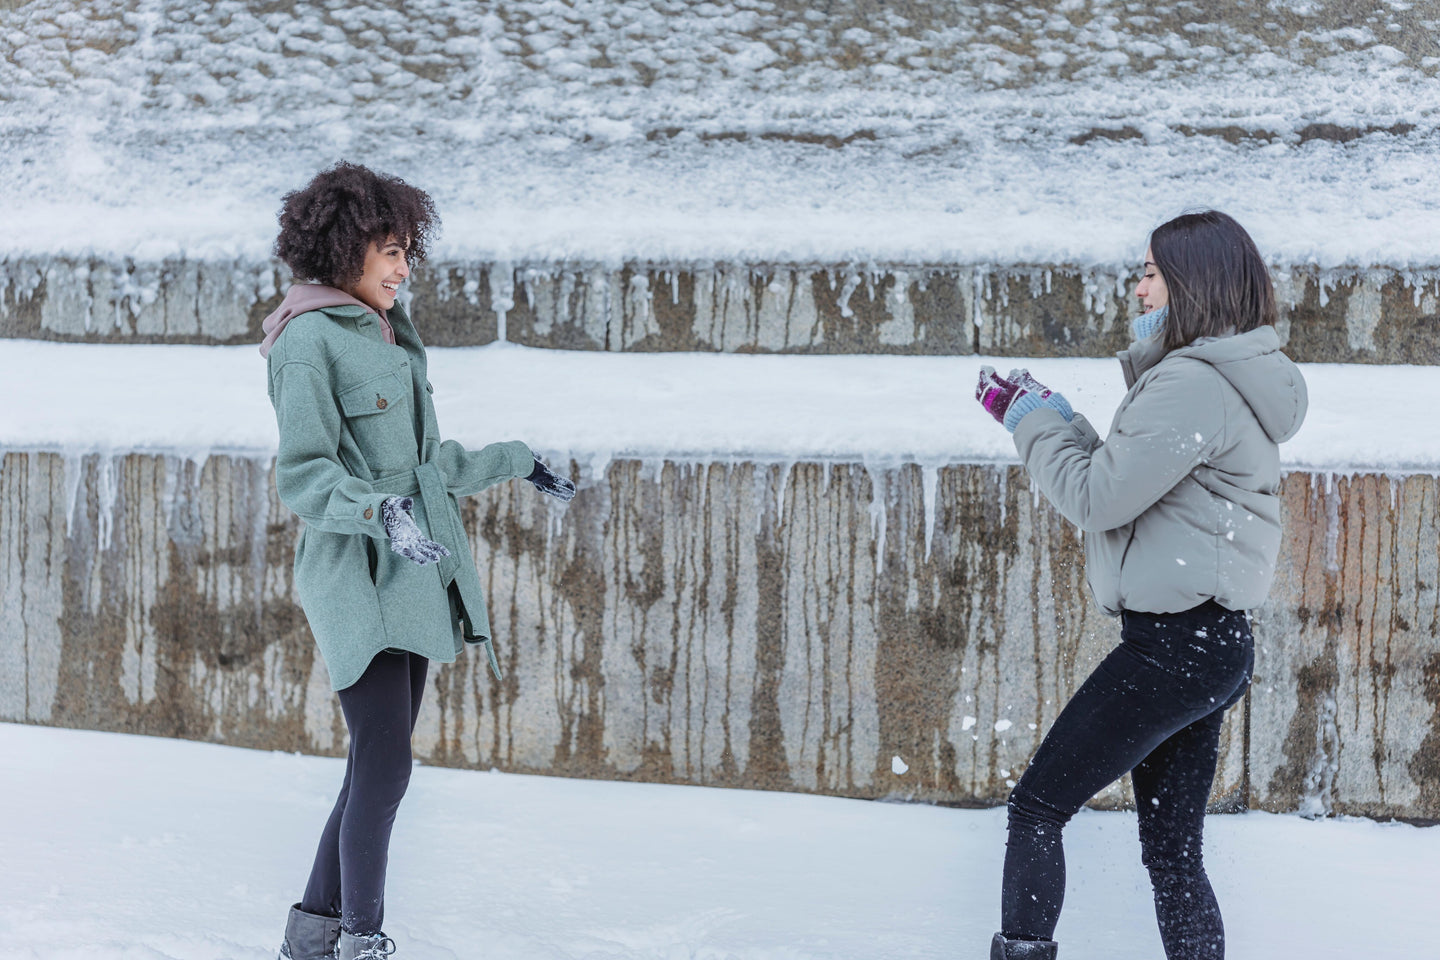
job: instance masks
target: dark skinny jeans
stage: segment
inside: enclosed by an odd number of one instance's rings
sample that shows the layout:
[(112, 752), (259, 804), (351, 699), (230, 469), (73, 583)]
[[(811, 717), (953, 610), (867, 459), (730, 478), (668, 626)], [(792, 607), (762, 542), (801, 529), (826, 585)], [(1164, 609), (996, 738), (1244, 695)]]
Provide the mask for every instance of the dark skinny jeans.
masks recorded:
[(337, 800), (322, 835), (300, 909), (310, 913), (341, 918), (343, 929), (356, 935), (381, 933), (384, 910), (384, 889), (390, 836), (396, 812), (406, 791), (412, 767), (411, 737), (422, 700), (429, 660), (407, 652), (377, 654), (356, 684), (337, 692), (351, 738), (345, 775)]
[(1225, 955), (1221, 915), (1202, 862), (1203, 820), (1216, 766), (1223, 713), (1243, 696), (1253, 670), (1253, 640), (1247, 616), (1210, 602), (1176, 614), (1123, 613), (1122, 642), (1102, 662), (1060, 713), (1011, 795), (1002, 894), (1002, 932), (1012, 939), (1051, 940), (1062, 907), (1066, 878), (1061, 832), (1066, 823), (1090, 797), (1129, 770), (1132, 774), (1143, 860), (1152, 881), (1158, 923), (1168, 960), (1218, 960)]

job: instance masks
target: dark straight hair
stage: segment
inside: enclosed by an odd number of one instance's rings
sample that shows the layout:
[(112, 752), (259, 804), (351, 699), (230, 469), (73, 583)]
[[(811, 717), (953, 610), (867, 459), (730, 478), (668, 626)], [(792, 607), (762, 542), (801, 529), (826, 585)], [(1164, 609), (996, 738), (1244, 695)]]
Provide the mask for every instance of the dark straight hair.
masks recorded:
[(1277, 315), (1273, 285), (1265, 264), (1251, 237), (1231, 216), (1212, 210), (1181, 215), (1155, 228), (1149, 241), (1154, 263), (1163, 278), (1168, 292), (1169, 311), (1163, 334), (1163, 346), (1169, 351), (1189, 344), (1198, 338), (1220, 336), (1231, 330), (1239, 334), (1276, 321)]

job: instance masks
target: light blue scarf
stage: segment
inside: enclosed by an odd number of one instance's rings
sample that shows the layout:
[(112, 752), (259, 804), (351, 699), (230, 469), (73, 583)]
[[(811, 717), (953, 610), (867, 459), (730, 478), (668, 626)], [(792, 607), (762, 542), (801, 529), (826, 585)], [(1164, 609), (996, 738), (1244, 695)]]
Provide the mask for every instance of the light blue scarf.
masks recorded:
[(1166, 305), (1133, 318), (1131, 322), (1132, 333), (1136, 341), (1144, 341), (1158, 334), (1164, 327), (1168, 314), (1168, 305)]

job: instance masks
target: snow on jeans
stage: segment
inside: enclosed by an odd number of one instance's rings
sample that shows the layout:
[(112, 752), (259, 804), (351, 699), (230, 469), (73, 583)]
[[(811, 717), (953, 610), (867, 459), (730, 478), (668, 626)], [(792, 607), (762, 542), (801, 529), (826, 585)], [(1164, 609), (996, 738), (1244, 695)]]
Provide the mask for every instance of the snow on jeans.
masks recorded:
[(1089, 798), (1127, 771), (1132, 772), (1143, 861), (1151, 877), (1161, 935), (1168, 960), (1210, 960), (1224, 956), (1224, 933), (1219, 909), (1203, 866), (1201, 848), (1204, 813), (1217, 762), (1220, 731), (1225, 710), (1243, 696), (1253, 670), (1253, 640), (1247, 616), (1210, 602), (1175, 614), (1123, 612), (1122, 641), (1083, 684), (1059, 715), (1010, 797), (1007, 846), (1002, 893), (1002, 932), (1015, 939), (1052, 940), (1066, 888), (1061, 829)]
[(425, 657), (402, 651), (377, 653), (357, 682), (337, 692), (351, 738), (345, 776), (336, 804), (324, 829), (300, 908), (309, 913), (340, 917), (344, 930), (357, 935), (380, 933), (383, 920), (384, 888), (390, 835), (397, 809), (407, 789), (412, 766), (411, 737), (422, 699), (429, 662)]

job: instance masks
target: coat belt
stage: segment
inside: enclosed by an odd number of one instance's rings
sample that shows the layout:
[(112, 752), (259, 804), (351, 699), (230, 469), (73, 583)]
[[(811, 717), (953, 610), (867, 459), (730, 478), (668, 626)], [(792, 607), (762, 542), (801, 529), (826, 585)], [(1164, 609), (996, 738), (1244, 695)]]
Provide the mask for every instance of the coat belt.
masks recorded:
[[(466, 618), (472, 625), (476, 610), (482, 615), (478, 618), (489, 630), (483, 597), (478, 592), (479, 584), (474, 576), (456, 578), (460, 567), (460, 551), (469, 551), (469, 544), (450, 506), (450, 500), (443, 475), (434, 463), (422, 463), (411, 471), (371, 480), (372, 488), (381, 493), (418, 498), (423, 505), (431, 539), (442, 542), (452, 553), (438, 562), (438, 570), (444, 587), (448, 589), (454, 585), (466, 610)], [(488, 662), (497, 679), (503, 678), (490, 636), (470, 638), (467, 631), (466, 639), (479, 642), (484, 646)]]

